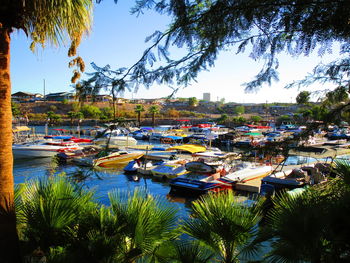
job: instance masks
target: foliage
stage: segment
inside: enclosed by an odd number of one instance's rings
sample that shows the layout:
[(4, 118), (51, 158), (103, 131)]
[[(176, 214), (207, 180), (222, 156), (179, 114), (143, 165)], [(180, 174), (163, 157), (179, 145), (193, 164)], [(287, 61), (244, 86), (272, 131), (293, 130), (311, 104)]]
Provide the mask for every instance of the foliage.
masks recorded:
[(57, 111), (57, 106), (55, 105), (50, 105), (49, 108), (49, 110), (53, 112)]
[(178, 118), (180, 116), (180, 112), (174, 108), (171, 108), (166, 111), (166, 115), (170, 117), (171, 118)]
[(148, 112), (152, 114), (152, 124), (154, 128), (155, 125), (155, 115), (160, 112), (159, 107), (155, 105), (151, 105), (153, 106), (149, 107)]
[(19, 116), (21, 113), (20, 109), (20, 105), (18, 103), (12, 102), (11, 103), (12, 115), (15, 117), (19, 117)]
[(74, 185), (70, 183), (63, 177), (51, 177), (51, 178), (29, 181), (16, 187), (16, 206), (17, 218), (19, 225), (20, 236), (27, 241), (32, 249), (39, 247), (45, 252), (48, 252), (50, 247), (66, 245), (72, 239), (74, 239), (74, 228), (79, 224), (80, 218), (90, 206), (95, 206), (92, 202), (93, 191), (88, 192), (78, 188)]
[(101, 114), (100, 118), (102, 119), (109, 120), (113, 119), (114, 115), (114, 113), (113, 108), (109, 107), (105, 107), (100, 109), (101, 110)]
[(171, 242), (167, 248), (167, 254), (168, 254), (167, 258), (168, 262), (177, 263), (203, 263), (212, 262), (212, 258), (214, 257), (214, 253), (205, 247), (202, 246), (199, 241), (183, 240), (176, 240)]
[(157, 198), (153, 197), (144, 191), (135, 190), (133, 195), (114, 192), (109, 195), (111, 206), (113, 213), (118, 219), (120, 225), (123, 226), (122, 231), (124, 238), (118, 245), (118, 253), (116, 257), (116, 262), (133, 262), (138, 259), (145, 256), (157, 257), (157, 250), (159, 250), (165, 241), (167, 241), (175, 237), (176, 217), (176, 210)]
[(224, 113), (224, 114), (221, 115), (220, 118), (217, 119), (217, 123), (222, 124), (223, 124), (229, 119), (228, 115)]
[[(245, 83), (246, 90), (251, 91), (266, 83), (271, 84), (273, 80), (278, 80), (278, 55), (283, 52), (293, 56), (308, 55), (317, 49), (320, 56), (332, 51), (333, 42), (340, 42), (340, 56), (344, 55), (345, 59), (341, 59), (329, 65), (321, 65), (315, 69), (308, 81), (304, 81), (303, 85), (316, 81), (330, 81), (347, 86), (350, 61), (347, 57), (349, 50), (349, 45), (348, 41), (350, 33), (348, 22), (350, 18), (345, 10), (349, 10), (349, 2), (345, 0), (309, 2), (305, 1), (282, 2), (277, 0), (219, 1), (210, 1), (206, 0), (192, 1), (179, 0), (162, 1), (145, 0), (137, 2), (131, 12), (138, 15), (143, 13), (144, 9), (153, 9), (172, 18), (170, 25), (164, 32), (156, 31), (146, 39), (151, 43), (137, 62), (127, 69), (123, 68), (112, 71), (108, 65), (103, 68), (98, 68), (97, 72), (103, 69), (114, 82), (129, 88), (138, 88), (140, 84), (150, 88), (153, 83), (181, 86), (185, 86), (197, 78), (199, 72), (214, 66), (216, 60), (220, 52), (230, 50), (236, 53), (243, 53), (250, 48), (249, 56), (254, 60), (264, 60), (263, 66), (252, 81)], [(170, 55), (170, 50), (173, 46), (187, 50), (183, 57), (175, 58)]]
[(114, 192), (109, 195), (111, 207), (99, 206), (93, 199), (93, 192), (83, 190), (63, 176), (57, 176), (44, 179), (35, 179), (16, 186), (15, 197), (18, 227), (25, 254), (34, 258), (38, 252), (45, 256), (52, 262), (134, 262), (138, 259), (148, 258), (156, 260), (165, 256), (167, 251), (161, 248), (177, 235), (175, 230), (176, 226), (176, 214), (177, 210), (142, 190), (137, 190), (132, 194)]
[(350, 183), (350, 165), (349, 161), (341, 160), (336, 160), (332, 173), (336, 175), (336, 179), (331, 179), (325, 184), (315, 186), (307, 189), (301, 195), (290, 195), (284, 192), (273, 200), (273, 207), (267, 215), (267, 225), (262, 230), (260, 237), (264, 237), (270, 240), (272, 249), (268, 254), (266, 258), (269, 262), (347, 262), (350, 258), (350, 244), (347, 238), (350, 232), (350, 229), (347, 224), (349, 217)]
[(262, 119), (262, 117), (260, 116), (250, 116), (250, 121), (254, 123), (259, 123)]
[(76, 121), (76, 119), (79, 120), (83, 119), (84, 117), (83, 113), (79, 111), (80, 112), (70, 111), (67, 114), (67, 115), (70, 119), (72, 126), (75, 119)]
[[(88, 0), (68, 1), (61, 1), (56, 5), (52, 5), (52, 1), (45, 1), (39, 0), (27, 1), (25, 5), (20, 1), (16, 1), (6, 0), (0, 11), (0, 23), (5, 28), (11, 31), (14, 29), (23, 30), (32, 41), (30, 47), (33, 52), (39, 43), (43, 48), (46, 42), (57, 47), (60, 44), (65, 44), (65, 40), (69, 37), (71, 44), (68, 53), (69, 57), (75, 56), (78, 45), (79, 46), (82, 36), (90, 31), (92, 8), (92, 1)], [(83, 70), (84, 72), (84, 63), (80, 57), (76, 57), (70, 61), (69, 66), (76, 66), (72, 80), (73, 83)]]
[(311, 93), (308, 91), (302, 91), (297, 95), (296, 100), (297, 104), (305, 104), (309, 102)]
[(245, 108), (242, 104), (241, 106), (236, 106), (234, 109), (234, 113), (238, 115), (244, 114), (245, 112)]
[(85, 119), (86, 118), (90, 118), (97, 119), (101, 115), (101, 111), (98, 107), (91, 105), (83, 105), (80, 110), (83, 114)]
[(288, 115), (281, 115), (281, 117), (280, 115), (276, 121), (276, 124), (281, 124), (286, 122), (290, 122), (292, 121), (292, 117)]
[(80, 111), (80, 104), (78, 102), (74, 101), (72, 104), (72, 110), (76, 112)]
[(159, 107), (155, 105), (151, 105), (153, 106), (149, 107), (148, 112), (152, 114), (160, 113), (159, 112)]
[(233, 123), (236, 124), (240, 125), (246, 123), (247, 120), (242, 116), (235, 116), (237, 117), (233, 117), (232, 120)]
[(28, 114), (28, 118), (29, 118), (34, 121), (46, 121), (47, 119), (47, 114), (43, 113), (30, 113)]
[(198, 99), (195, 97), (190, 97), (188, 100), (189, 105), (190, 107), (194, 107), (198, 106)]
[(134, 109), (135, 112), (138, 113), (144, 112), (145, 110), (143, 106), (144, 105), (139, 104), (135, 106)]
[(349, 93), (348, 95), (349, 90), (345, 87), (344, 86), (340, 86), (334, 90), (327, 93), (326, 95), (326, 99), (324, 102), (327, 106), (327, 104), (330, 105), (348, 101), (349, 97)]
[(61, 122), (62, 118), (60, 114), (57, 114), (52, 111), (49, 111), (46, 113), (47, 119), (51, 125), (54, 124), (59, 124), (57, 123)]
[[(102, 206), (93, 201), (93, 192), (84, 190), (63, 176), (52, 177), (31, 180), (16, 186), (15, 195), (18, 229), (22, 243), (22, 253), (33, 256), (41, 253), (51, 262), (197, 262), (237, 262), (263, 256), (260, 249), (267, 240), (270, 248), (265, 257), (266, 262), (348, 262), (350, 258), (349, 226), (350, 214), (350, 162), (345, 160), (336, 160), (332, 172), (336, 175), (336, 179), (330, 179), (327, 183), (308, 188), (301, 195), (291, 195), (283, 193), (272, 198), (273, 206), (267, 211), (265, 223), (258, 230), (257, 226), (261, 218), (262, 203), (258, 201), (252, 207), (240, 200), (231, 192), (222, 192), (218, 194), (204, 196), (192, 203), (192, 216), (179, 223), (176, 218), (176, 209), (143, 190), (136, 190), (132, 193), (114, 192), (109, 194), (110, 206)], [(177, 238), (182, 232), (191, 236), (185, 240)]]
[(256, 248), (252, 246), (248, 251), (247, 249), (249, 244), (256, 233), (256, 226), (260, 218), (256, 209), (239, 202), (232, 192), (226, 192), (215, 195), (208, 195), (203, 197), (199, 200), (193, 202), (193, 217), (184, 222), (183, 231), (203, 243), (208, 247), (220, 258), (222, 262), (239, 262), (238, 257), (242, 257), (247, 252), (253, 253), (256, 252)]

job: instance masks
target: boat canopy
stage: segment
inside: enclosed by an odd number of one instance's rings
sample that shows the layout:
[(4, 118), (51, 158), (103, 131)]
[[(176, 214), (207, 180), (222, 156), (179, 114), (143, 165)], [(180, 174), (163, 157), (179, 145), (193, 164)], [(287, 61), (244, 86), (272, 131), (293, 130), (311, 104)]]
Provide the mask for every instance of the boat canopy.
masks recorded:
[(176, 150), (181, 151), (185, 151), (189, 152), (193, 154), (194, 153), (202, 152), (206, 151), (206, 147), (205, 146), (189, 144), (183, 144), (185, 145), (180, 145), (171, 147), (166, 150), (168, 151), (172, 151)]
[(262, 136), (262, 133), (252, 132), (247, 132), (249, 133), (245, 133), (244, 135), (249, 136)]

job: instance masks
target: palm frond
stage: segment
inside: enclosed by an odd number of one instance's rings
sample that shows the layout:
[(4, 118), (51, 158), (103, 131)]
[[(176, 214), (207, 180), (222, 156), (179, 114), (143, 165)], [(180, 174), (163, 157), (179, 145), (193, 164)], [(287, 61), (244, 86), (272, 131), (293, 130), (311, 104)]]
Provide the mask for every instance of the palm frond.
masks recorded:
[(350, 162), (347, 160), (336, 160), (335, 162), (335, 166), (334, 171), (338, 177), (340, 177), (344, 182), (346, 184), (349, 186), (350, 186)]
[(64, 244), (71, 238), (72, 230), (78, 223), (80, 217), (89, 207), (96, 206), (92, 201), (93, 192), (87, 192), (83, 190), (79, 190), (64, 177), (53, 177), (48, 179), (39, 179), (30, 181), (21, 185), (20, 190), (21, 195), (19, 199), (16, 203), (19, 208), (19, 218), (21, 223), (26, 225), (22, 234), (34, 243), (41, 246), (42, 250), (47, 250), (50, 246)]
[(215, 196), (209, 195), (203, 197), (199, 200), (193, 203), (193, 219), (185, 221), (183, 228), (184, 232), (204, 243), (218, 253), (218, 255), (228, 262), (231, 260), (235, 260), (252, 239), (256, 232), (256, 226), (260, 218), (259, 214), (256, 209), (254, 209), (243, 204), (230, 192), (225, 192)]
[(174, 237), (176, 225), (176, 214), (177, 210), (170, 206), (160, 199), (152, 196), (143, 190), (135, 190), (133, 194), (115, 191), (109, 194), (112, 211), (119, 221), (123, 226), (121, 230), (125, 236), (123, 247), (125, 247), (124, 256), (130, 260), (130, 256), (134, 259), (149, 255), (156, 255), (155, 251), (162, 245), (162, 243)]

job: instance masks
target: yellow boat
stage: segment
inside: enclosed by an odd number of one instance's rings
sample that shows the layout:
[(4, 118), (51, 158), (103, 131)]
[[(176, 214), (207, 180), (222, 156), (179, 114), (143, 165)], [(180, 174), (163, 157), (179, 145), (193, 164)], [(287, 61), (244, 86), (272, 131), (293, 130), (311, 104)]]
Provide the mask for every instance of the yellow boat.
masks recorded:
[(120, 164), (126, 164), (131, 161), (139, 158), (143, 156), (145, 154), (142, 152), (131, 152), (123, 151), (119, 151), (111, 154), (107, 156), (99, 158), (95, 160), (94, 161), (94, 166), (97, 166), (107, 168), (112, 168), (116, 167)]
[(168, 148), (167, 151), (175, 151), (173, 150), (189, 152), (193, 154), (194, 153), (204, 152), (206, 151), (206, 147), (205, 146), (190, 144), (183, 144), (185, 145), (180, 145)]

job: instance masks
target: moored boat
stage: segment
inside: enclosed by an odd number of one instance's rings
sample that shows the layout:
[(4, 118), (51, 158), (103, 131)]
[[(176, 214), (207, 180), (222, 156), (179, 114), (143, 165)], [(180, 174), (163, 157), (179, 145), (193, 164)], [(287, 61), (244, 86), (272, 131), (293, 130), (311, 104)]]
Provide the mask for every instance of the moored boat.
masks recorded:
[(97, 166), (107, 168), (113, 168), (119, 165), (126, 164), (132, 160), (138, 159), (139, 158), (143, 156), (145, 154), (142, 152), (135, 152), (121, 151), (117, 151), (107, 156), (103, 157), (93, 160), (94, 167), (95, 166)]
[(290, 151), (289, 156), (282, 164), (280, 169), (277, 169), (268, 176), (264, 177), (261, 181), (261, 188), (260, 193), (264, 195), (268, 192), (275, 192), (284, 189), (292, 189), (306, 187), (304, 186), (319, 184), (327, 181), (327, 178), (331, 171), (330, 166), (334, 159), (338, 156), (349, 154), (350, 149), (322, 146), (309, 146), (307, 147), (300, 147)]
[(82, 149), (82, 147), (75, 143), (71, 142), (52, 141), (48, 140), (43, 140), (45, 141), (40, 141), (32, 143), (14, 144), (12, 148), (14, 159), (35, 158), (52, 157), (56, 155), (60, 151), (73, 151)]
[(101, 138), (96, 139), (94, 142), (99, 145), (104, 145), (108, 144), (110, 146), (133, 146), (137, 144), (137, 140), (134, 138), (130, 136), (125, 136), (121, 135), (117, 136), (109, 136), (107, 133), (107, 135)]

